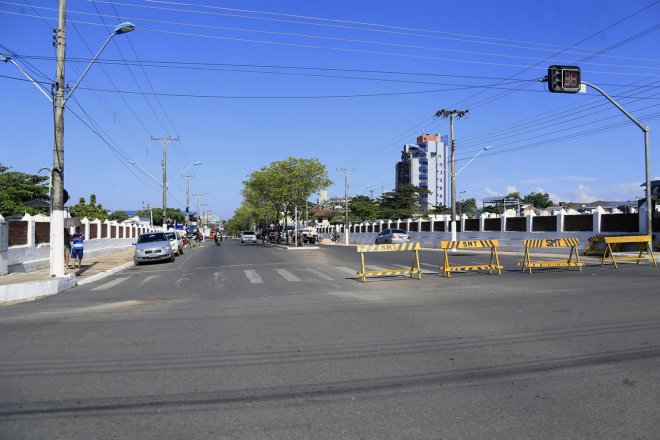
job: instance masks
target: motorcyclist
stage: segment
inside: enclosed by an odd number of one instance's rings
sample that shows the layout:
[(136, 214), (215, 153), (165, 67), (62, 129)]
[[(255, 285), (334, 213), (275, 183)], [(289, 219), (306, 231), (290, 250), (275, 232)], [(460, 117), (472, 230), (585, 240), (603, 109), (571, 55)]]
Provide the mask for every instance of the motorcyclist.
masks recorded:
[(216, 228), (214, 232), (214, 238), (216, 245), (220, 245), (222, 242), (222, 240), (223, 238), (219, 228)]

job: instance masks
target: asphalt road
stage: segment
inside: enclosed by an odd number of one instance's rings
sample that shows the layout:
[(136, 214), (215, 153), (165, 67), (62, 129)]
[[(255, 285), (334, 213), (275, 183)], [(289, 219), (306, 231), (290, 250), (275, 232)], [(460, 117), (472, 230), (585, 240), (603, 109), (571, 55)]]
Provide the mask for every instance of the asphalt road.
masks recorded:
[[(626, 263), (622, 268), (587, 266), (582, 272), (550, 269), (523, 274), (514, 264), (520, 257), (502, 256), (506, 269), (501, 276), (473, 272), (444, 278), (437, 272), (442, 260), (440, 252), (421, 251), (423, 279), (400, 277), (375, 278), (361, 284), (354, 275), (360, 264), (355, 248), (327, 246), (317, 250), (283, 250), (276, 247), (227, 241), (220, 247), (208, 245), (188, 251), (173, 263), (143, 265), (39, 301), (0, 308), (0, 438), (5, 439), (362, 439), (658, 439), (660, 425), (660, 268)], [(410, 254), (367, 254), (367, 265), (396, 269), (410, 263)], [(460, 252), (451, 256), (459, 264), (484, 264), (487, 255)]]

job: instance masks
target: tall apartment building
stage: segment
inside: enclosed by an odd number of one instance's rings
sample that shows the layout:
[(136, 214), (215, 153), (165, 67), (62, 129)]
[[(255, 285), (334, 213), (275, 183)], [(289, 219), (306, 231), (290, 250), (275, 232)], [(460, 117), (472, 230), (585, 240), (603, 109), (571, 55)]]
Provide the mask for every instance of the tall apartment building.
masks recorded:
[(447, 136), (424, 134), (417, 138), (417, 144), (405, 144), (401, 153), (401, 161), (396, 164), (396, 187), (405, 184), (410, 184), (428, 189), (430, 193), (426, 198), (422, 199), (422, 206), (426, 211), (440, 205), (449, 206), (449, 197), (448, 162), (447, 158), (448, 140)]

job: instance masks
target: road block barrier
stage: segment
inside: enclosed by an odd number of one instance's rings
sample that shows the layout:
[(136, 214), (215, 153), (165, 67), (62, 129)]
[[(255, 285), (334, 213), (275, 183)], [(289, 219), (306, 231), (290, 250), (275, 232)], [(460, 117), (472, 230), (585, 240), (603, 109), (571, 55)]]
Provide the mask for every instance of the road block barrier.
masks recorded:
[[(403, 243), (399, 244), (360, 245), (356, 248), (361, 257), (361, 269), (357, 274), (360, 278), (362, 282), (366, 282), (366, 277), (371, 276), (398, 275), (405, 275), (410, 274), (411, 279), (415, 275), (421, 280), (421, 272), (419, 256), (418, 252), (421, 247), (420, 243)], [(410, 269), (391, 269), (367, 271), (365, 267), (365, 253), (380, 252), (405, 252), (407, 251), (412, 252), (412, 260)]]
[[(476, 270), (488, 270), (491, 275), (495, 269), (501, 276), (501, 269), (504, 267), (500, 265), (497, 250), (499, 244), (499, 240), (468, 240), (464, 241), (442, 241), (439, 248), (443, 249), (444, 257), (443, 268), (442, 266), (443, 275), (449, 278), (453, 272)], [(486, 265), (470, 265), (450, 266), (449, 261), (448, 249), (474, 249), (476, 248), (490, 248), (490, 262)]]
[[(523, 271), (527, 270), (531, 273), (533, 268), (549, 268), (568, 267), (566, 268), (577, 267), (581, 272), (583, 264), (580, 260), (577, 248), (579, 245), (579, 238), (559, 238), (555, 239), (546, 239), (524, 240), (524, 249), (525, 247), (524, 257), (522, 262), (517, 262), (518, 266), (522, 266)], [(559, 247), (570, 247), (570, 253), (567, 260), (537, 261), (532, 261), (530, 255), (530, 249), (537, 248), (557, 248)], [(572, 259), (575, 255), (575, 261)]]
[[(606, 245), (601, 257), (601, 266), (604, 265), (605, 259), (609, 257), (615, 268), (618, 268), (617, 261), (636, 261), (636, 265), (642, 260), (648, 260), (657, 266), (656, 260), (652, 250), (651, 244), (652, 240), (651, 235), (629, 235), (625, 236), (599, 236), (599, 240)], [(618, 255), (626, 244), (636, 244), (637, 248), (634, 252), (638, 252), (638, 255)], [(643, 255), (645, 250), (647, 254)]]

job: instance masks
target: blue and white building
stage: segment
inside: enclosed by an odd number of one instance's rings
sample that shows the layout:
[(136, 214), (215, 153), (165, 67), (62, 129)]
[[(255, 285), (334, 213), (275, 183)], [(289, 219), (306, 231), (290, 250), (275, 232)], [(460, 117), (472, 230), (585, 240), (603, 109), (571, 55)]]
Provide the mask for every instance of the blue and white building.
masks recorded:
[(450, 184), (448, 162), (447, 158), (448, 142), (448, 136), (424, 134), (417, 138), (417, 144), (405, 144), (401, 153), (401, 161), (396, 164), (396, 188), (405, 184), (410, 184), (428, 189), (430, 193), (427, 198), (422, 199), (422, 206), (426, 211), (440, 205), (449, 206)]

